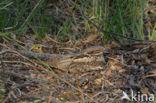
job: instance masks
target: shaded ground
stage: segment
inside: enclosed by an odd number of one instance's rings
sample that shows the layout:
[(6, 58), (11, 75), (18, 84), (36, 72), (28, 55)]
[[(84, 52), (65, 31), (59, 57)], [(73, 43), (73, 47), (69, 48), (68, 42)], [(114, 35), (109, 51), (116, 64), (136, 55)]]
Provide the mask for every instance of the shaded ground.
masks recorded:
[[(21, 37), (18, 42), (24, 47), (29, 50), (40, 53), (59, 54), (67, 54), (78, 53), (82, 51), (86, 48), (94, 46), (102, 46), (110, 50), (107, 52), (103, 51), (104, 53), (103, 57), (104, 61), (104, 69), (95, 71), (83, 72), (77, 72), (75, 73), (67, 71), (62, 71), (57, 68), (53, 68), (54, 72), (50, 70), (44, 65), (40, 62), (31, 58), (26, 57), (18, 53), (18, 50), (22, 50), (18, 46), (9, 41), (5, 40), (4, 38), (0, 38), (0, 102), (7, 103), (95, 103), (125, 103), (127, 100), (121, 100), (124, 91), (130, 96), (133, 89), (134, 94), (142, 95), (140, 93), (147, 94), (149, 98), (151, 94), (155, 95), (155, 102), (156, 100), (156, 44), (146, 45), (135, 45), (136, 43), (131, 44), (133, 45), (120, 45), (115, 42), (113, 42), (104, 46), (102, 43), (102, 36), (100, 35), (97, 36), (97, 31), (96, 29), (87, 34), (91, 35), (88, 37), (84, 36), (85, 27), (81, 27), (82, 23), (80, 18), (75, 20), (75, 24), (72, 24), (71, 33), (74, 32), (74, 36), (69, 34), (58, 38), (53, 35), (49, 35), (42, 41), (37, 41), (35, 36), (30, 34), (26, 36)], [(147, 4), (145, 5), (147, 9), (145, 12), (144, 21), (144, 31), (147, 35), (149, 30), (153, 30), (155, 23), (155, 6), (150, 3), (155, 1), (153, 0), (149, 0)], [(62, 7), (61, 3), (57, 3), (60, 4), (59, 8), (65, 10), (67, 14), (57, 14), (56, 17), (60, 17), (59, 21), (60, 20), (66, 20), (66, 15), (71, 12), (70, 6)], [(91, 56), (99, 52), (93, 52), (86, 56)], [(78, 38), (83, 38), (83, 39), (76, 40)], [(12, 35), (13, 40), (15, 35)], [(137, 99), (138, 103), (139, 101), (138, 97)], [(65, 2), (59, 1), (63, 3)]]
[[(154, 44), (149, 46), (147, 45), (118, 45), (117, 43), (113, 43), (105, 45), (105, 48), (109, 48), (110, 52), (108, 54), (104, 51), (104, 56), (105, 64), (104, 62), (105, 69), (99, 71), (81, 72), (74, 73), (61, 71), (57, 68), (53, 68), (55, 74), (46, 67), (39, 62), (33, 59), (25, 57), (16, 51), (20, 49), (3, 38), (3, 42), (0, 47), (1, 48), (0, 57), (1, 63), (1, 67), (0, 71), (2, 75), (0, 75), (0, 81), (1, 87), (0, 91), (3, 95), (1, 100), (5, 103), (61, 103), (79, 103), (83, 102), (88, 103), (125, 103), (126, 101), (121, 100), (122, 94), (123, 96), (123, 91), (130, 95), (132, 90), (136, 93), (151, 94), (155, 95), (156, 93), (156, 45)], [(100, 40), (100, 36), (93, 36), (87, 37), (91, 39), (82, 39), (72, 44), (70, 40), (64, 44), (60, 44), (55, 42), (55, 38), (47, 38), (41, 42), (36, 41), (35, 37), (31, 39), (27, 37), (21, 37), (20, 40), (24, 43), (23, 46), (32, 51), (42, 53), (51, 53), (62, 54), (77, 53), (86, 48), (93, 46), (97, 46), (102, 45)]]

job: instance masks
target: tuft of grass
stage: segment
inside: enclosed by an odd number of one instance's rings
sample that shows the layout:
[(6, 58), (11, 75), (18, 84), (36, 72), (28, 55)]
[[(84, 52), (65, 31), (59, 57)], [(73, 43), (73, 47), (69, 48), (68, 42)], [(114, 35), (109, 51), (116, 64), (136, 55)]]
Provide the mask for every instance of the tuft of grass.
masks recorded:
[(154, 26), (154, 27), (151, 34), (150, 29), (148, 31), (148, 36), (149, 40), (156, 40), (156, 22)]
[[(3, 6), (0, 10), (0, 31), (4, 32), (9, 31), (13, 31), (19, 27), (20, 24), (21, 26), (21, 22), (22, 23), (20, 19), (21, 19), (24, 14), (24, 13), (26, 9), (25, 7), (27, 6), (24, 6), (28, 3), (24, 2), (21, 2), (17, 0), (16, 1), (10, 0), (6, 0), (2, 2), (0, 2), (0, 4)], [(16, 5), (19, 3), (20, 3), (20, 5)], [(17, 8), (21, 8), (20, 10), (18, 9)], [(14, 8), (15, 6), (16, 8)]]
[[(144, 6), (146, 2), (145, 0), (140, 1), (136, 0), (114, 0), (88, 0), (88, 3), (86, 4), (86, 8), (83, 8), (85, 15), (87, 15), (90, 19), (91, 20), (100, 25), (103, 29), (107, 31), (119, 33), (128, 37), (138, 38), (140, 39), (144, 39), (143, 25), (144, 7)], [(111, 34), (105, 33), (104, 32), (103, 37), (104, 42), (106, 42), (109, 40), (115, 40), (113, 39), (118, 37), (115, 35), (112, 36)], [(88, 28), (95, 28), (93, 27), (85, 21), (86, 27)], [(122, 40), (124, 39), (119, 37), (118, 40), (120, 41), (124, 41)], [(90, 29), (89, 30), (86, 31), (90, 31)]]
[(1, 4), (2, 8), (0, 8), (0, 31), (3, 32), (11, 32), (17, 34), (17, 38), (18, 37), (24, 33), (29, 32), (32, 28), (33, 33), (37, 35), (40, 39), (46, 37), (44, 36), (52, 31), (51, 28), (55, 27), (53, 26), (57, 24), (54, 24), (54, 20), (55, 21), (53, 16), (48, 16), (49, 12), (53, 12), (54, 11), (49, 11), (47, 7), (47, 2), (44, 0), (32, 0), (34, 1), (28, 0), (6, 0), (2, 2), (0, 2), (0, 6)]
[[(56, 35), (58, 37), (64, 38), (65, 36), (70, 34), (73, 38), (73, 35), (83, 35), (77, 37), (82, 37), (82, 36), (91, 32), (95, 30), (95, 27), (88, 22), (79, 12), (79, 8), (81, 8), (85, 15), (96, 24), (98, 24), (104, 30), (112, 32), (119, 33), (125, 36), (135, 38), (144, 39), (144, 16), (146, 0), (140, 0), (142, 1), (134, 0), (88, 0), (86, 3), (86, 0), (68, 0), (64, 1), (36, 0), (4, 0), (0, 2), (0, 32), (13, 32), (19, 36), (28, 32), (34, 33), (39, 39), (44, 38), (46, 34)], [(113, 40), (117, 40), (122, 42), (126, 40), (115, 35), (107, 34), (109, 33), (103, 33), (103, 43), (108, 42)], [(148, 38), (154, 40), (155, 38), (155, 26), (151, 33), (151, 27), (149, 31)], [(74, 31), (73, 28), (71, 28), (74, 27)], [(99, 32), (96, 33), (99, 34)]]
[(71, 26), (71, 22), (70, 19), (67, 19), (64, 23), (60, 28), (60, 29), (57, 33), (56, 37), (58, 38), (60, 36), (64, 38), (65, 38), (65, 37), (68, 33), (69, 30)]
[(47, 15), (47, 11), (45, 9), (42, 14), (39, 15), (41, 16), (35, 16), (35, 18), (33, 18), (32, 22), (33, 22), (30, 26), (33, 31), (38, 38), (40, 39), (44, 38), (49, 31), (50, 29), (51, 22), (49, 20), (51, 19), (47, 18), (46, 13)]
[[(34, 16), (36, 12), (39, 8), (38, 8), (42, 3), (45, 0), (40, 0), (36, 5), (36, 2), (29, 0), (14, 0), (16, 1), (12, 0), (6, 0), (0, 3), (0, 4), (7, 5), (9, 6), (7, 6), (1, 10), (0, 11), (0, 28), (1, 32), (15, 32), (19, 34), (17, 35), (20, 35), (26, 30), (28, 25), (31, 21), (31, 20)], [(33, 7), (34, 5), (34, 9)]]

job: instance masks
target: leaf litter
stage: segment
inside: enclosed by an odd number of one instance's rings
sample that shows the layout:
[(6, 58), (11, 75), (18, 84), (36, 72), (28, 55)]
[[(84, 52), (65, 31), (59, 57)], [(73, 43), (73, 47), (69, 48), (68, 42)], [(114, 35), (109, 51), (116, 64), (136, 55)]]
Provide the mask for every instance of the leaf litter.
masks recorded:
[[(42, 102), (49, 103), (79, 103), (83, 102), (88, 103), (110, 103), (112, 102), (117, 103), (121, 103), (124, 101), (120, 99), (123, 91), (129, 93), (132, 88), (135, 92), (139, 91), (142, 93), (149, 93), (156, 94), (156, 53), (155, 55), (156, 48), (156, 44), (150, 45), (120, 45), (114, 42), (105, 45), (105, 49), (103, 51), (103, 57), (105, 61), (102, 65), (104, 66), (104, 69), (83, 72), (79, 71), (80, 72), (61, 71), (61, 68), (52, 68), (58, 76), (72, 85), (72, 87), (66, 83), (60, 80), (50, 73), (53, 71), (48, 70), (45, 66), (36, 60), (35, 59), (26, 57), (19, 54), (18, 53), (19, 48), (12, 44), (6, 40), (4, 40), (5, 42), (1, 43), (1, 49), (0, 56), (1, 60), (0, 71), (2, 75), (0, 77), (1, 82), (0, 83), (3, 87), (0, 90), (5, 95), (4, 102), (7, 103), (13, 102), (24, 103)], [(76, 54), (83, 51), (85, 48), (89, 48), (89, 52), (86, 52), (84, 56), (90, 57), (100, 52), (94, 48), (92, 52), (89, 47), (93, 47), (104, 46), (100, 40), (99, 42), (100, 36), (91, 36), (87, 39), (83, 37), (79, 42), (83, 41), (83, 43), (73, 42), (74, 43), (69, 45), (65, 44), (57, 44), (57, 42), (49, 41), (44, 41), (40, 42), (29, 38), (29, 41), (32, 41), (32, 48), (25, 46), (25, 48), (34, 52), (47, 53), (51, 54), (52, 53), (65, 55), (66, 54)], [(28, 41), (28, 37), (21, 37), (26, 39), (24, 41)], [(77, 65), (86, 65), (82, 63)], [(79, 89), (81, 91), (77, 91), (75, 88)], [(94, 40), (94, 44), (92, 44), (92, 40)], [(23, 43), (27, 45), (27, 42)], [(76, 58), (82, 58), (82, 56)], [(41, 50), (44, 48), (46, 50)], [(74, 49), (67, 49), (72, 48)]]
[[(37, 38), (33, 35), (29, 35), (21, 37), (19, 43), (27, 49), (31, 51), (39, 53), (60, 54), (64, 55), (67, 54), (75, 54), (83, 51), (83, 50), (93, 46), (102, 46), (108, 50), (102, 50), (103, 56), (105, 62), (103, 63), (104, 69), (100, 70), (81, 72), (77, 72), (61, 71), (60, 68), (56, 68), (52, 67), (55, 73), (61, 78), (68, 82), (68, 84), (60, 80), (50, 73), (53, 71), (48, 70), (45, 66), (35, 59), (26, 57), (18, 53), (19, 48), (15, 44), (11, 43), (4, 39), (0, 41), (0, 95), (0, 102), (7, 103), (124, 103), (126, 102), (120, 99), (123, 91), (129, 93), (132, 88), (135, 92), (139, 91), (145, 94), (156, 94), (156, 44), (150, 45), (135, 44), (129, 45), (120, 45), (115, 42), (108, 44), (102, 45), (102, 35), (97, 35), (97, 30), (92, 31), (90, 36), (74, 41), (76, 37), (70, 37), (70, 34), (65, 36), (65, 39), (63, 43), (59, 38), (48, 35), (41, 42), (36, 40)], [(151, 15), (155, 13), (155, 8), (150, 4), (155, 0), (149, 0), (147, 4), (145, 5), (148, 10), (146, 10), (144, 19), (148, 22), (145, 22), (145, 27), (147, 34), (153, 32), (148, 28), (153, 28), (155, 19), (153, 15)], [(74, 33), (78, 34), (84, 34), (85, 28), (80, 26), (82, 21), (76, 20), (74, 25), (72, 22), (72, 29)], [(78, 58), (80, 58), (84, 56), (88, 57), (93, 55), (97, 55), (100, 51), (93, 49), (93, 51), (84, 53), (86, 54)], [(72, 12), (72, 8), (69, 7), (65, 9), (66, 15), (61, 15), (62, 18)], [(49, 7), (53, 6), (53, 4), (49, 2)], [(61, 3), (59, 3), (61, 9)], [(84, 63), (79, 65), (85, 65)]]

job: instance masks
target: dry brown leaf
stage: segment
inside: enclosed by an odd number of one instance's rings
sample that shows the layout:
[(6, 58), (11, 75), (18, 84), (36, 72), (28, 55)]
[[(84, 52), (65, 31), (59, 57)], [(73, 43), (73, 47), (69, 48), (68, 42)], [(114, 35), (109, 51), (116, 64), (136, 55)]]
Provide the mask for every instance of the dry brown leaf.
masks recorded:
[(62, 101), (64, 101), (64, 102), (68, 100), (69, 99), (77, 98), (76, 97), (77, 92), (74, 92), (73, 94), (73, 92), (69, 90), (66, 90), (63, 92), (62, 93), (60, 96)]
[(121, 46), (117, 43), (113, 41), (111, 44), (105, 44), (105, 48), (117, 48)]
[(104, 78), (98, 78), (94, 80), (95, 84), (99, 85), (100, 84), (102, 83), (103, 79)]
[(108, 80), (106, 80), (107, 87), (108, 86), (113, 86), (115, 84), (113, 83)]
[(46, 35), (44, 39), (43, 40), (43, 41), (48, 42), (53, 42), (59, 44), (59, 41), (58, 43), (57, 38), (54, 38), (54, 39)]
[(26, 43), (26, 38), (24, 37), (20, 37), (20, 41), (24, 43)]
[(95, 41), (97, 39), (98, 35), (94, 35), (96, 34), (92, 35), (94, 34), (90, 35), (89, 36), (84, 42), (85, 43), (89, 43)]
[(36, 74), (31, 73), (30, 75), (32, 78), (36, 77)]
[(118, 73), (119, 72), (120, 73), (124, 73), (125, 71), (125, 69), (119, 69)]
[(31, 35), (31, 39), (34, 40), (36, 40), (37, 36), (38, 35)]
[(88, 87), (88, 85), (86, 85), (85, 84), (84, 89), (87, 89)]
[(146, 78), (149, 77), (156, 77), (156, 69), (151, 71), (150, 71), (146, 74), (149, 74), (145, 76)]
[(148, 88), (141, 88), (141, 92), (144, 94), (148, 94)]
[(116, 89), (114, 90), (113, 91), (114, 94), (119, 94), (123, 92), (123, 91), (119, 89)]

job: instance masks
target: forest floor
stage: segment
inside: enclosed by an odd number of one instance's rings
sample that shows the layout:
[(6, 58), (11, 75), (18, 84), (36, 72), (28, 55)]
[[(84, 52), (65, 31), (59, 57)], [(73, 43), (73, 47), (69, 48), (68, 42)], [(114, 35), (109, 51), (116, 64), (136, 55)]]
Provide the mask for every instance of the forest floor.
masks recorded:
[[(0, 46), (1, 50), (0, 55), (1, 61), (0, 72), (0, 83), (3, 84), (0, 91), (5, 96), (0, 100), (6, 103), (122, 103), (136, 101), (142, 103), (142, 101), (152, 101), (156, 93), (156, 44), (145, 45), (141, 44), (134, 43), (130, 45), (121, 45), (114, 42), (110, 44), (105, 44), (105, 46), (102, 45), (101, 36), (90, 35), (89, 37), (81, 39), (75, 42), (69, 40), (65, 43), (62, 44), (58, 42), (56, 38), (51, 38), (47, 36), (44, 40), (40, 41), (36, 41), (36, 37), (30, 34), (26, 36), (21, 37), (18, 42), (20, 44), (27, 49), (37, 53), (44, 54), (63, 54), (61, 55), (73, 54), (75, 55), (87, 48), (94, 47), (104, 47), (101, 57), (103, 58), (102, 65), (103, 69), (86, 71), (87, 67), (83, 67), (84, 71), (70, 71), (70, 69), (63, 71), (59, 68), (53, 67), (46, 66), (47, 60), (40, 61), (33, 58), (29, 58), (19, 53), (20, 48), (18, 46), (3, 38)], [(91, 52), (86, 53), (78, 58), (88, 57), (92, 57), (94, 54), (98, 54), (102, 52), (93, 49)], [(123, 92), (130, 96), (130, 100), (122, 100)], [(136, 95), (135, 99), (131, 98), (132, 92)], [(82, 60), (78, 65), (85, 65)], [(141, 96), (143, 94), (148, 96), (143, 98)], [(95, 58), (95, 64), (97, 62)], [(106, 52), (104, 51), (110, 49)]]
[[(3, 14), (1, 19), (0, 32), (0, 103), (144, 103), (156, 103), (156, 43), (142, 42), (138, 42), (134, 40), (127, 41), (118, 35), (112, 35), (109, 33), (102, 33), (84, 18), (79, 9), (84, 1), (85, 0), (53, 0), (55, 1), (48, 0), (48, 5), (40, 5), (36, 3), (40, 0), (29, 1), (25, 0), (12, 5), (12, 1), (3, 9), (2, 7), (0, 13)], [(117, 4), (122, 0), (106, 0), (108, 2), (102, 10), (103, 4), (100, 6), (96, 5), (97, 1), (93, 0), (93, 6), (88, 6), (81, 8), (89, 19), (99, 25), (106, 30), (115, 32), (116, 33), (120, 33), (124, 36), (138, 38), (141, 33), (142, 38), (139, 39), (147, 39), (144, 41), (153, 40), (156, 38), (156, 20), (155, 16), (156, 12), (155, 0), (149, 0), (145, 6), (145, 11), (139, 7), (141, 4), (135, 5), (138, 11), (144, 11), (139, 13), (134, 9), (131, 10), (131, 5), (127, 5), (127, 1), (124, 2), (122, 6)], [(108, 20), (104, 20), (102, 13), (106, 16)], [(21, 28), (15, 32), (13, 30), (17, 28)], [(92, 0), (86, 4), (91, 5)], [(23, 32), (19, 35), (16, 34), (21, 31)], [(131, 26), (132, 17), (134, 20)], [(35, 13), (35, 8), (37, 11), (37, 16)], [(74, 4), (69, 1), (71, 1), (76, 2)], [(17, 10), (20, 11), (18, 16)], [(132, 15), (127, 13), (132, 12)], [(6, 35), (3, 35), (3, 30)], [(102, 2), (104, 0), (98, 0)], [(108, 16), (107, 13), (111, 13)], [(111, 3), (111, 1), (116, 3)], [(43, 9), (48, 9), (47, 11)]]

